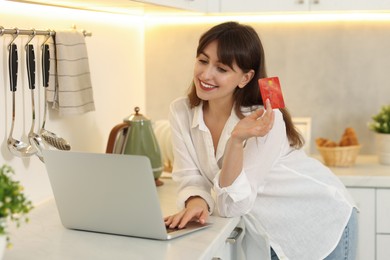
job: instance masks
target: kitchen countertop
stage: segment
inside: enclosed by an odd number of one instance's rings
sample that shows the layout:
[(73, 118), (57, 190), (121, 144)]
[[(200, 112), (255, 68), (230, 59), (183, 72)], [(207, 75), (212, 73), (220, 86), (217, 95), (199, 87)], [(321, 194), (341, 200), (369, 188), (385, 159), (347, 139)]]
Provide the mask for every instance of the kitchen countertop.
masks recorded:
[[(172, 260), (179, 259), (197, 260), (204, 259), (211, 259), (220, 247), (224, 245), (226, 239), (239, 222), (240, 218), (223, 218), (216, 216), (211, 216), (209, 220), (215, 224), (211, 227), (170, 241), (161, 241), (81, 231), (70, 230), (63, 227), (58, 214), (54, 199), (52, 198), (36, 207), (29, 215), (30, 223), (21, 225), (17, 230), (13, 225), (10, 229), (13, 248), (6, 250), (4, 260), (33, 259), (54, 259), (58, 260), (83, 259), (166, 259)], [(376, 156), (370, 155), (359, 155), (356, 164), (350, 167), (329, 167), (336, 174), (347, 187), (360, 188), (390, 188), (390, 166), (379, 164)], [(163, 179), (164, 185), (157, 188), (164, 216), (176, 212), (175, 183), (169, 178), (169, 174), (165, 174)], [(321, 160), (320, 156), (314, 155), (317, 159)]]
[[(226, 239), (239, 222), (241, 218), (223, 218), (216, 216), (211, 216), (209, 220), (214, 223), (212, 227), (168, 241), (162, 241), (81, 231), (67, 229), (62, 226), (55, 203), (54, 198), (39, 205), (29, 214), (30, 220), (28, 224), (23, 223), (19, 228), (12, 227), (10, 231), (13, 247), (5, 251), (4, 260), (47, 259), (65, 260), (82, 259), (117, 259), (167, 259), (171, 260), (180, 259), (192, 260), (211, 259), (214, 255), (224, 244)], [(163, 178), (164, 185), (158, 188), (163, 214), (167, 215), (176, 212), (175, 185), (171, 179)]]
[[(358, 155), (355, 165), (348, 167), (329, 167), (341, 180), (345, 186), (349, 187), (372, 188), (390, 188), (390, 165), (379, 164), (377, 156), (373, 155)], [(321, 161), (323, 160), (318, 156), (313, 156)]]

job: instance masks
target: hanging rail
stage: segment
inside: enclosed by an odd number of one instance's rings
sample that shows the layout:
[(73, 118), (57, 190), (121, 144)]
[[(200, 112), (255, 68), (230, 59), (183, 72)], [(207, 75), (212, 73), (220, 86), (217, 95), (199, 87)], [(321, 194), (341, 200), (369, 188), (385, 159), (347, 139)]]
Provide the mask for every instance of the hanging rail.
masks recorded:
[[(14, 34), (23, 35), (40, 35), (53, 36), (57, 33), (55, 31), (51, 30), (47, 30), (23, 29), (14, 28), (10, 29), (6, 29), (2, 26), (0, 26), (0, 36), (4, 35), (5, 34), (16, 35)], [(86, 38), (86, 36), (92, 36), (92, 33), (85, 30), (83, 30), (82, 32)]]

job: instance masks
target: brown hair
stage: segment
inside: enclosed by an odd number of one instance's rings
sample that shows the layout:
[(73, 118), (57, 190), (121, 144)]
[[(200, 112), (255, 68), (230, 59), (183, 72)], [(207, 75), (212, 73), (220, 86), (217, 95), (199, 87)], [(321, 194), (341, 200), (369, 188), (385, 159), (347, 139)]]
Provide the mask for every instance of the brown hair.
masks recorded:
[[(238, 117), (243, 118), (244, 116), (241, 111), (241, 107), (249, 107), (259, 105), (264, 105), (261, 96), (258, 85), (258, 79), (267, 77), (265, 62), (265, 56), (263, 47), (260, 38), (254, 29), (247, 25), (243, 25), (236, 22), (226, 22), (213, 27), (203, 34), (200, 38), (197, 50), (197, 57), (201, 54), (208, 44), (217, 40), (218, 48), (218, 58), (221, 63), (231, 66), (235, 62), (240, 69), (245, 73), (253, 69), (255, 73), (250, 82), (243, 88), (237, 87), (233, 93), (233, 97), (235, 101), (235, 111)], [(279, 109), (283, 115), (286, 127), (287, 136), (292, 147), (299, 148), (303, 146), (304, 142), (302, 137), (296, 129), (287, 108)], [(201, 100), (197, 95), (193, 81), (188, 96), (191, 107), (199, 106)]]

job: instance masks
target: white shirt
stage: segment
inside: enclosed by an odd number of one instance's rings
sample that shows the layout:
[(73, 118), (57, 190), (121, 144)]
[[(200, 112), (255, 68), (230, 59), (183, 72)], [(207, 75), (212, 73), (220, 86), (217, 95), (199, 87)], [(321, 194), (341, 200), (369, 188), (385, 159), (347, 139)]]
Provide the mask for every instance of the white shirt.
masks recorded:
[[(186, 200), (191, 196), (199, 195), (206, 200), (212, 213), (216, 206), (220, 215), (225, 217), (242, 216), (246, 227), (244, 242), (247, 259), (269, 259), (270, 245), (281, 259), (313, 260), (322, 259), (331, 253), (336, 246), (349, 219), (354, 205), (344, 186), (334, 174), (320, 162), (308, 156), (302, 151), (290, 147), (286, 134), (285, 126), (281, 112), (275, 108), (275, 119), (273, 127), (266, 136), (248, 139), (244, 151), (243, 170), (231, 186), (220, 188), (218, 182), (225, 146), (233, 129), (239, 120), (233, 109), (220, 137), (215, 155), (211, 134), (204, 122), (202, 104), (191, 110), (187, 98), (179, 98), (170, 105), (170, 119), (174, 152), (173, 179), (179, 183), (178, 206), (182, 209)], [(251, 108), (242, 108), (245, 115), (250, 113)], [(211, 190), (215, 192), (217, 198), (214, 202)]]

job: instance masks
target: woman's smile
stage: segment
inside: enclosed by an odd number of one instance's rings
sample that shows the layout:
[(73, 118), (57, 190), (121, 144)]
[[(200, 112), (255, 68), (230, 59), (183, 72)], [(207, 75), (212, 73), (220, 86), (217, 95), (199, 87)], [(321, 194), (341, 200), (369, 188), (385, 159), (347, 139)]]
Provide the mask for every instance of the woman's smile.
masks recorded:
[(217, 88), (217, 86), (206, 83), (200, 80), (199, 83), (200, 81), (200, 86), (203, 90), (208, 91), (212, 90), (216, 88)]

